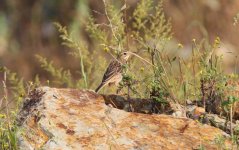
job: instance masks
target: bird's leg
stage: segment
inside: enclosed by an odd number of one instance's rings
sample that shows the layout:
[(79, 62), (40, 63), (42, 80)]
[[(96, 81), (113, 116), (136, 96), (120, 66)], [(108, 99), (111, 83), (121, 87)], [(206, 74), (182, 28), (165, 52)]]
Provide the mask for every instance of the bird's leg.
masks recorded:
[(115, 83), (116, 88), (117, 86), (116, 94), (118, 95), (122, 89), (122, 88), (124, 88), (119, 86), (120, 81), (116, 82)]
[(116, 94), (118, 95), (121, 91), (123, 87), (117, 87)]

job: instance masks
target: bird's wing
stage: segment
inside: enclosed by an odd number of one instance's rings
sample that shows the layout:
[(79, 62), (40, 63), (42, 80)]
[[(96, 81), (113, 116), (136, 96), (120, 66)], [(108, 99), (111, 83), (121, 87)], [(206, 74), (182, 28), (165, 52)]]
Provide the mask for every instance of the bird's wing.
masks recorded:
[(108, 81), (117, 74), (120, 73), (121, 73), (122, 69), (122, 67), (121, 63), (116, 60), (115, 60), (111, 61), (111, 62), (107, 68), (107, 69), (103, 77), (102, 82), (103, 83), (107, 82)]

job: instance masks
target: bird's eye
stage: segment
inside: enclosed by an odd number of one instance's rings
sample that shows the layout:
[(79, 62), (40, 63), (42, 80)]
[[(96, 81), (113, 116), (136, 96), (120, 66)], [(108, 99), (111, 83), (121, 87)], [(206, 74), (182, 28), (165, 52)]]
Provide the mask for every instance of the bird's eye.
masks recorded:
[(124, 52), (123, 55), (126, 55), (128, 53)]

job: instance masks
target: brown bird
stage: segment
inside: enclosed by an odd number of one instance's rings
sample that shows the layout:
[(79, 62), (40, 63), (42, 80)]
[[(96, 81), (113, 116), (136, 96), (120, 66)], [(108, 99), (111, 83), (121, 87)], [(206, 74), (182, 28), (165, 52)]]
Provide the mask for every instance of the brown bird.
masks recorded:
[(120, 55), (119, 59), (115, 59), (111, 61), (105, 72), (101, 83), (95, 91), (97, 94), (98, 92), (98, 91), (106, 85), (110, 85), (115, 84), (117, 87), (119, 83), (122, 79), (123, 78), (122, 73), (122, 66), (125, 64), (132, 53), (130, 52), (124, 52)]

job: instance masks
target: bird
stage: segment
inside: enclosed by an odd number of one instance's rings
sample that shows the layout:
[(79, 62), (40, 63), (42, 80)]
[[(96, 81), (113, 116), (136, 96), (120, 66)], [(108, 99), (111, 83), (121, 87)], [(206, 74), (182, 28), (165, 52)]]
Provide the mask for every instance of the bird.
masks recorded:
[(131, 55), (133, 53), (129, 52), (126, 51), (121, 53), (118, 59), (113, 59), (109, 64), (103, 76), (103, 78), (101, 84), (96, 88), (95, 92), (97, 93), (106, 85), (111, 85), (116, 84), (114, 85), (118, 86), (120, 81), (121, 81), (123, 77), (122, 74), (122, 70), (123, 72), (122, 66), (127, 63), (127, 61)]

